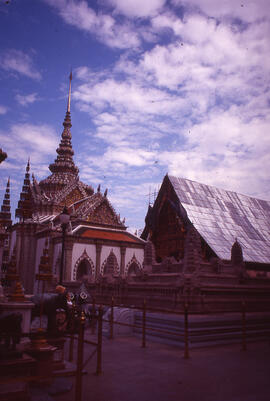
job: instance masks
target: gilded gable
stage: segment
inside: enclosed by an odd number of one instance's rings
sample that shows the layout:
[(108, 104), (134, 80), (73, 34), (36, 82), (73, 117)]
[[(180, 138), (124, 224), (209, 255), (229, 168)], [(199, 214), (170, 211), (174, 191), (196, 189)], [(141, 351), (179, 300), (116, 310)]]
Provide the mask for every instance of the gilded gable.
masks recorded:
[(103, 224), (117, 226), (115, 225), (119, 226), (119, 223), (117, 217), (113, 211), (107, 203), (108, 202), (101, 202), (103, 203), (99, 206), (91, 213), (87, 216), (86, 220), (92, 223)]
[(78, 188), (76, 188), (73, 190), (68, 194), (63, 202), (67, 206), (69, 206), (78, 201), (82, 199), (83, 199), (84, 196), (81, 193)]

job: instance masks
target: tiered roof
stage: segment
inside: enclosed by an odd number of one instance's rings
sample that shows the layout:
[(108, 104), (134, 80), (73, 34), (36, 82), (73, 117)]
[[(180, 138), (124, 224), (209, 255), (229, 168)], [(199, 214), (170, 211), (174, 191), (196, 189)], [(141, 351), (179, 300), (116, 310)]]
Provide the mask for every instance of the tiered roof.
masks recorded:
[(62, 189), (71, 182), (76, 180), (78, 176), (79, 170), (75, 164), (73, 158), (74, 152), (72, 146), (71, 140), (72, 138), (70, 130), (72, 126), (71, 122), (70, 105), (72, 72), (70, 75), (69, 88), (68, 101), (66, 115), (63, 123), (64, 129), (62, 133), (61, 140), (59, 146), (56, 151), (58, 155), (54, 163), (50, 164), (49, 168), (52, 173), (50, 176), (43, 180), (39, 184), (41, 189), (47, 193), (52, 192), (58, 191)]
[(32, 205), (30, 189), (30, 173), (29, 175), (30, 167), (30, 162), (28, 159), (28, 163), (27, 163), (25, 175), (24, 182), (20, 196), (20, 200), (18, 202), (18, 206), (15, 212), (15, 217), (17, 217), (21, 220), (23, 221), (32, 217)]
[(72, 215), (72, 220), (82, 220), (104, 226), (116, 227), (121, 229), (125, 229), (124, 223), (122, 222), (107, 198), (107, 189), (102, 196), (100, 186), (95, 194), (92, 187), (83, 183), (79, 179), (79, 169), (75, 164), (73, 159), (74, 153), (72, 146), (70, 103), (71, 103), (71, 86), (72, 74), (70, 74), (68, 100), (66, 113), (63, 125), (64, 127), (54, 163), (50, 164), (49, 168), (52, 174), (38, 183), (34, 176), (31, 185), (29, 177), (29, 162), (21, 197), (16, 212), (16, 216), (22, 218), (29, 217), (28, 208), (31, 202), (31, 214), (32, 220), (41, 223), (47, 223), (55, 219), (58, 214), (62, 211), (64, 206), (68, 207), (69, 211)]
[(2, 206), (1, 205), (0, 220), (0, 226), (5, 229), (11, 226), (12, 224), (10, 208), (10, 179), (8, 179), (6, 187), (6, 190)]

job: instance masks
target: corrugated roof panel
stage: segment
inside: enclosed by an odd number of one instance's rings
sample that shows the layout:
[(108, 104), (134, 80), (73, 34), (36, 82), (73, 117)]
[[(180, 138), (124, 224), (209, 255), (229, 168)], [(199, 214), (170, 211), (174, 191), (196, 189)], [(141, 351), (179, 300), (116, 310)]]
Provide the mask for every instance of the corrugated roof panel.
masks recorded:
[(263, 200), (253, 198), (240, 194), (231, 191), (227, 191), (178, 177), (168, 176), (182, 205), (186, 211), (188, 216), (196, 228), (205, 240), (218, 256), (223, 259), (230, 259), (231, 255), (231, 247), (236, 238), (241, 239), (240, 243), (243, 245), (243, 252), (244, 260), (263, 263), (270, 263), (270, 202)]

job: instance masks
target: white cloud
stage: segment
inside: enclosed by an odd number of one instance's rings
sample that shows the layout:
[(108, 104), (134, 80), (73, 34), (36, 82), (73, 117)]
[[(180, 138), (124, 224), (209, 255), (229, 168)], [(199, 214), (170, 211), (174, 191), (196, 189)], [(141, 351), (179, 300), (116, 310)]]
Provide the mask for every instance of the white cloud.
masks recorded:
[(8, 109), (7, 107), (0, 105), (0, 115), (3, 115), (7, 113)]
[(219, 18), (229, 17), (236, 18), (248, 22), (253, 22), (266, 16), (270, 16), (270, 5), (268, 0), (247, 0), (243, 1), (241, 0), (237, 1), (233, 0), (220, 1), (212, 0), (191, 0), (187, 1), (179, 0), (172, 0), (173, 4), (177, 5), (190, 7), (195, 6), (206, 14), (207, 16)]
[(32, 93), (28, 95), (23, 95), (17, 94), (15, 97), (16, 101), (21, 105), (24, 106), (28, 106), (28, 105), (33, 103), (37, 101), (38, 99), (38, 97), (36, 93)]
[[(98, 2), (95, 9), (91, 7), (91, 2), (64, 0), (44, 0), (57, 11), (65, 23), (91, 35), (93, 40), (97, 40), (113, 48), (116, 62), (107, 68), (92, 70), (85, 64), (75, 70), (73, 96), (77, 109), (88, 114), (95, 128), (88, 132), (75, 159), (79, 166), (81, 179), (96, 185), (101, 182), (103, 190), (109, 187), (109, 198), (124, 217), (129, 217), (128, 225), (136, 226), (135, 220), (141, 218), (146, 213), (148, 186), (157, 187), (167, 171), (171, 174), (261, 197), (269, 196), (269, 142), (268, 135), (270, 124), (269, 118), (270, 80), (269, 76), (270, 52), (269, 6), (265, 1), (251, 2), (192, 0), (188, 2), (174, 0), (175, 7), (185, 5), (177, 15), (170, 2), (159, 0), (139, 1), (110, 0)], [(50, 153), (56, 152), (54, 144)], [(144, 41), (149, 41), (148, 45), (144, 48)]]
[[(266, 134), (269, 130), (270, 122), (268, 117), (270, 93), (269, 84), (270, 44), (265, 35), (269, 28), (268, 21), (264, 20), (250, 24), (241, 29), (227, 20), (219, 22), (194, 12), (181, 19), (170, 13), (165, 13), (152, 19), (153, 29), (161, 35), (164, 30), (171, 31), (173, 35), (169, 44), (158, 44), (137, 56), (126, 54), (121, 57), (112, 70), (95, 74), (85, 66), (77, 70), (77, 77), (82, 81), (76, 88), (74, 96), (80, 109), (90, 113), (97, 130), (90, 135), (105, 145), (103, 154), (93, 158), (84, 158), (86, 171), (88, 164), (102, 178), (115, 188), (116, 173), (119, 180), (127, 180), (125, 194), (118, 199), (114, 189), (113, 198), (125, 208), (132, 204), (127, 193), (131, 189), (132, 176), (143, 183), (151, 178), (159, 183), (166, 172), (202, 182), (253, 195), (270, 196), (268, 173), (269, 167), (269, 140)], [(142, 203), (137, 195), (133, 194), (138, 208)]]
[(81, 1), (75, 2), (72, 0), (43, 0), (48, 4), (57, 9), (60, 15), (66, 23), (74, 26), (79, 29), (95, 35), (100, 41), (108, 45), (108, 46), (123, 49), (132, 47), (133, 48), (140, 46), (140, 38), (136, 31), (130, 23), (126, 21), (126, 23), (118, 24), (112, 16), (101, 12), (97, 14), (89, 5), (86, 1)]
[(52, 127), (45, 125), (36, 125), (25, 123), (20, 124), (15, 124), (11, 126), (8, 132), (4, 132), (0, 131), (0, 140), (8, 155), (10, 161), (12, 159), (15, 164), (20, 162), (24, 163), (30, 156), (32, 162), (37, 166), (42, 164), (48, 160), (48, 156), (55, 154), (55, 150), (57, 146), (59, 139)]
[(115, 7), (116, 11), (125, 15), (129, 17), (149, 17), (156, 14), (163, 7), (167, 0), (135, 0), (137, 1), (131, 0), (106, 0)]
[(39, 71), (37, 71), (33, 64), (32, 58), (27, 54), (19, 50), (14, 49), (10, 49), (0, 55), (0, 67), (5, 70), (18, 73), (33, 79), (37, 80), (41, 79), (41, 75)]

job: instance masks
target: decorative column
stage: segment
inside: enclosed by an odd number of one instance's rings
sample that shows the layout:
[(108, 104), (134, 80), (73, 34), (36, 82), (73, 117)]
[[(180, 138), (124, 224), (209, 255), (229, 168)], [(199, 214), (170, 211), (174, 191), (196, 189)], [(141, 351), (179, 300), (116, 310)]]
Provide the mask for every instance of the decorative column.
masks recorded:
[(73, 239), (71, 236), (67, 235), (65, 240), (65, 244), (64, 257), (65, 258), (64, 263), (65, 261), (64, 265), (65, 267), (63, 277), (63, 281), (72, 281), (72, 257), (73, 243)]
[(34, 281), (35, 273), (35, 264), (36, 258), (37, 240), (35, 234), (37, 229), (37, 225), (32, 223), (28, 223), (30, 224), (25, 225), (24, 242), (24, 264), (22, 268), (23, 279), (23, 283), (26, 293), (32, 294), (34, 290), (35, 279)]
[(124, 277), (125, 261), (126, 248), (125, 246), (121, 246), (120, 250), (121, 256), (120, 272), (120, 276), (123, 277)]
[(100, 274), (101, 260), (101, 256), (102, 244), (100, 243), (96, 243), (96, 264), (95, 275), (95, 279), (97, 279), (98, 278)]

